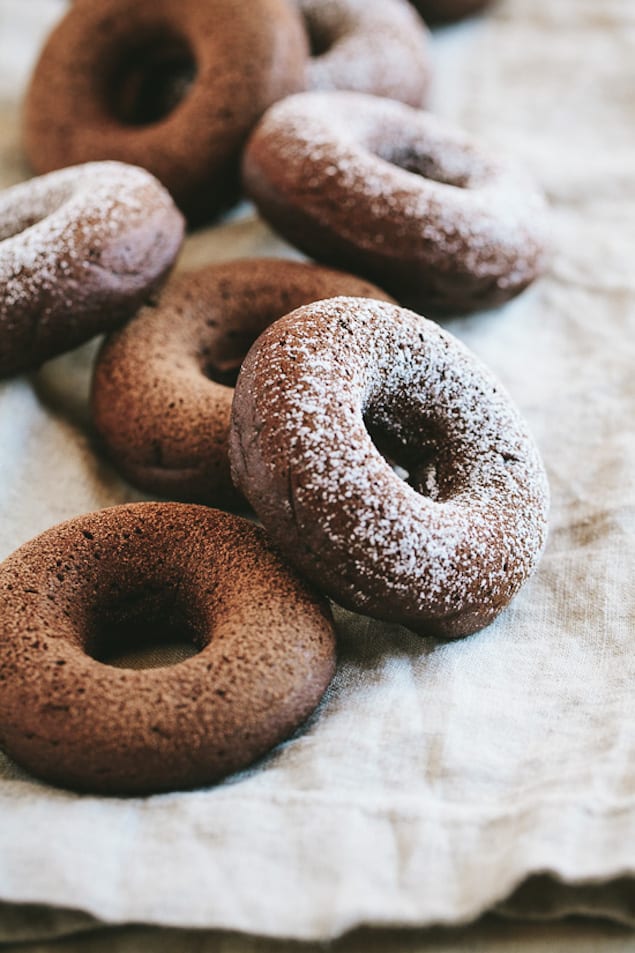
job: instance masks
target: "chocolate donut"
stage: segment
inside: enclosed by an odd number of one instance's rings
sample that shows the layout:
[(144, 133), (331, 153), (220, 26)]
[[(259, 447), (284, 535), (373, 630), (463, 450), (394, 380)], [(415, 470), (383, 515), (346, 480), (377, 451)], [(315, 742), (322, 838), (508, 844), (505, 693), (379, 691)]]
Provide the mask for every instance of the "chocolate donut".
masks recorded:
[[(301, 308), (277, 322), (257, 340), (245, 361), (236, 386), (230, 438), (230, 457), (234, 479), (281, 550), (305, 575), (343, 606), (426, 633), (452, 637), (469, 634), (493, 621), (535, 568), (546, 536), (548, 489), (540, 457), (517, 410), (497, 380), (458, 340), (428, 320), (396, 306), (368, 300), (338, 298)], [(408, 471), (409, 481), (401, 480), (386, 458)]]
[[(205, 507), (142, 503), (116, 507), (79, 517), (52, 529), (20, 548), (0, 566), (0, 741), (10, 756), (38, 777), (74, 789), (117, 794), (140, 794), (207, 784), (245, 766), (291, 733), (316, 707), (334, 671), (334, 636), (328, 608), (278, 558), (261, 530), (246, 521)], [(193, 640), (199, 653), (175, 666), (140, 670), (117, 668), (99, 660), (108, 644), (140, 631), (149, 635), (178, 632)]]
[(357, 93), (302, 93), (273, 106), (256, 128), (245, 153), (243, 167), (245, 187), (263, 216), (284, 236), (313, 258), (351, 270), (379, 283), (405, 305), (435, 312), (465, 312), (500, 304), (523, 290), (542, 270), (544, 200), (524, 174), (512, 165), (487, 154), (466, 135), (434, 116), (399, 103)]
[(411, 0), (423, 18), (432, 23), (439, 23), (452, 21), (476, 14), (482, 9), (491, 3), (491, 0)]
[(169, 0), (104, 0), (76, 3), (52, 33), (38, 61), (27, 96), (24, 135), (26, 153), (35, 170), (43, 173), (73, 163), (112, 158), (146, 167), (163, 182), (192, 223), (204, 221), (236, 198), (240, 152), (251, 128), (272, 102), (303, 87), (308, 44), (299, 13), (285, 0)]
[(354, 90), (395, 99), (416, 106), (424, 105), (430, 78), (430, 63), (429, 34), (423, 22), (406, 0), (297, 0), (308, 30), (313, 52), (307, 67), (307, 87), (314, 90)]
[(0, 377), (37, 367), (40, 363), (124, 322), (159, 286), (174, 262), (183, 238), (183, 219), (169, 196), (156, 179), (142, 169), (106, 161), (70, 168), (22, 183), (0, 192)]
[(307, 264), (277, 259), (255, 259), (215, 264), (173, 277), (156, 307), (145, 307), (129, 324), (105, 343), (96, 362), (92, 391), (92, 409), (95, 426), (115, 465), (130, 482), (148, 491), (180, 500), (232, 504), (240, 502), (230, 479), (227, 447), (233, 386), (244, 356), (257, 336), (276, 319), (303, 304), (343, 294), (387, 299), (381, 290), (353, 276)]

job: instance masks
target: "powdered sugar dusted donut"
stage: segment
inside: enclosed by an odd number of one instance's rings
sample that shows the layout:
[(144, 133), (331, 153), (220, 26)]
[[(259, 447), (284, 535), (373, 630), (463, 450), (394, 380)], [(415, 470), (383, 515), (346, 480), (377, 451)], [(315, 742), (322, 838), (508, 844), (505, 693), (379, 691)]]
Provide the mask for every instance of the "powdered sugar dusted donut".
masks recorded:
[(406, 0), (297, 0), (312, 41), (313, 54), (308, 65), (308, 88), (315, 90), (354, 90), (395, 99), (417, 107), (425, 102), (430, 75), (431, 58), (428, 29)]
[(156, 305), (145, 309), (105, 343), (96, 362), (92, 390), (93, 420), (113, 462), (131, 482), (149, 491), (178, 499), (212, 503), (237, 503), (239, 499), (231, 483), (228, 456), (228, 438), (233, 386), (243, 359), (255, 339), (273, 321), (301, 305), (337, 295), (387, 298), (381, 290), (351, 275), (313, 265), (278, 259), (249, 259), (216, 264), (173, 277)]
[[(328, 607), (279, 559), (262, 530), (249, 522), (209, 508), (176, 504), (143, 503), (119, 506), (87, 514), (50, 529), (15, 552), (0, 567), (0, 742), (7, 752), (35, 775), (70, 788), (116, 794), (146, 793), (207, 784), (251, 762), (289, 734), (315, 709), (333, 673), (335, 661), (334, 633)], [(132, 641), (158, 637), (190, 639), (199, 653), (176, 665), (135, 670), (108, 665), (107, 659)]]
[(244, 183), (262, 214), (280, 233), (312, 257), (353, 271), (379, 283), (405, 305), (437, 312), (466, 312), (502, 303), (524, 289), (542, 269), (544, 238), (544, 200), (530, 180), (514, 165), (490, 155), (465, 134), (432, 115), (395, 102), (357, 93), (304, 93), (277, 104), (264, 117), (251, 138), (243, 161)]
[(174, 262), (183, 238), (184, 221), (166, 190), (148, 172), (113, 161), (73, 167), (19, 184), (0, 193), (0, 377), (38, 366), (41, 362), (123, 322), (157, 288)]
[[(421, 316), (387, 303), (338, 298), (304, 307), (277, 322), (258, 339), (241, 369), (233, 404), (230, 455), (234, 478), (278, 546), (299, 569), (342, 605), (426, 633), (452, 637), (471, 633), (495, 619), (535, 568), (545, 540), (549, 491), (540, 457), (517, 410), (497, 380), (458, 340)], [(400, 479), (377, 447), (410, 475), (408, 483)]]

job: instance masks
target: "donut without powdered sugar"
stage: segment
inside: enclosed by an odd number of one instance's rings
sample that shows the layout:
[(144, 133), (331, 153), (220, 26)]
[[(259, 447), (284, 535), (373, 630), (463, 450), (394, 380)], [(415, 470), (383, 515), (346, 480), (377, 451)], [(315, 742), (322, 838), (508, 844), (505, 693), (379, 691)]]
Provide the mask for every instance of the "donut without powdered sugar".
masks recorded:
[(0, 377), (37, 367), (40, 363), (122, 323), (157, 289), (170, 269), (183, 241), (184, 221), (166, 190), (147, 171), (113, 161), (73, 167), (22, 183), (0, 192)]
[(308, 45), (301, 18), (294, 6), (282, 0), (128, 0), (77, 1), (50, 36), (36, 66), (26, 100), (24, 142), (28, 158), (36, 171), (47, 172), (69, 164), (102, 159), (116, 159), (146, 167), (167, 187), (192, 224), (202, 222), (230, 204), (238, 196), (239, 156), (250, 130), (268, 106), (285, 95), (303, 89)]
[(358, 93), (303, 93), (280, 102), (268, 111), (252, 135), (242, 162), (245, 188), (265, 219), (282, 235), (313, 258), (362, 275), (378, 283), (402, 303), (421, 311), (463, 313), (500, 304), (522, 291), (542, 271), (544, 242), (544, 200), (530, 180), (515, 166), (485, 153), (470, 137), (432, 115), (395, 102)]
[[(334, 635), (328, 607), (278, 558), (260, 529), (246, 521), (208, 508), (175, 504), (142, 503), (120, 506), (81, 516), (52, 529), (17, 550), (0, 567), (0, 740), (11, 757), (38, 777), (74, 789), (114, 794), (142, 794), (207, 784), (251, 763), (301, 724), (318, 703), (334, 672)], [(190, 637), (199, 650), (197, 655), (171, 667), (137, 670), (114, 667), (97, 660), (112, 639), (127, 633), (156, 635), (156, 628)]]
[(188, 501), (237, 504), (243, 502), (231, 483), (227, 446), (234, 383), (243, 358), (258, 335), (276, 319), (305, 303), (340, 295), (389, 299), (379, 288), (352, 276), (318, 266), (277, 259), (249, 259), (217, 264), (177, 275), (171, 280), (156, 306), (146, 307), (119, 332), (106, 341), (96, 361), (92, 389), (92, 418), (112, 461), (130, 482), (152, 493)]
[(354, 90), (395, 99), (417, 107), (425, 103), (431, 73), (431, 55), (428, 29), (407, 0), (297, 0), (315, 49), (307, 68), (307, 87), (313, 90)]
[[(402, 308), (382, 302), (339, 298), (304, 307), (275, 323), (258, 340), (244, 362), (235, 391), (230, 439), (232, 474), (277, 546), (303, 574), (345, 607), (425, 633), (449, 637), (467, 635), (492, 622), (536, 567), (547, 534), (548, 488), (540, 457), (517, 410), (497, 380), (460, 342), (431, 322)], [(409, 473), (409, 482), (402, 481), (379, 449)]]

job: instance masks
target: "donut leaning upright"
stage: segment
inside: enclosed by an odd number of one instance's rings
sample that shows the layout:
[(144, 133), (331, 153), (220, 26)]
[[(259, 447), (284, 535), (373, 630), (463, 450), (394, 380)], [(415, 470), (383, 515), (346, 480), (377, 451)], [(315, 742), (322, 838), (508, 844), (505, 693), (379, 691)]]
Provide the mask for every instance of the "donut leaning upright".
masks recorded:
[(279, 98), (303, 88), (308, 43), (299, 14), (286, 0), (141, 0), (104, 0), (85, 2), (77, 2), (51, 34), (40, 56), (27, 94), (24, 127), (25, 152), (36, 172), (44, 173), (70, 164), (112, 158), (147, 168), (166, 186), (191, 222), (202, 222), (235, 199), (238, 185), (238, 157), (247, 135), (265, 109)]

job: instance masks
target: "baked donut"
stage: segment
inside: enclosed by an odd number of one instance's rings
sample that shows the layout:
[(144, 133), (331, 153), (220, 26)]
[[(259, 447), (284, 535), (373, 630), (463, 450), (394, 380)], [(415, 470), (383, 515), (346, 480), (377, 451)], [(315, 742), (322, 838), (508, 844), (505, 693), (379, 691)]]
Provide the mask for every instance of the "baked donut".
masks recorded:
[(270, 109), (254, 132), (246, 150), (243, 167), (245, 188), (266, 220), (284, 236), (313, 258), (351, 270), (379, 283), (403, 303), (419, 310), (438, 312), (465, 312), (500, 304), (523, 290), (540, 273), (543, 258), (544, 202), (534, 185), (514, 166), (487, 154), (466, 135), (432, 115), (386, 99), (346, 92), (312, 93), (290, 97)]
[(27, 156), (37, 172), (46, 172), (73, 163), (112, 158), (146, 167), (167, 187), (192, 224), (206, 220), (236, 198), (238, 184), (239, 156), (249, 131), (268, 106), (281, 97), (303, 88), (308, 43), (298, 10), (282, 0), (138, 0), (77, 1), (51, 35), (36, 66), (26, 100), (24, 139)]
[(425, 103), (430, 76), (431, 54), (429, 46), (429, 33), (423, 22), (406, 0), (297, 0), (309, 34), (313, 54), (307, 66), (307, 87), (314, 90), (354, 90), (395, 99), (417, 107)]
[[(177, 504), (142, 503), (119, 506), (79, 517), (53, 528), (19, 549), (0, 566), (0, 741), (9, 755), (39, 778), (74, 789), (115, 794), (142, 794), (207, 784), (245, 766), (291, 733), (316, 707), (334, 671), (334, 636), (329, 610), (274, 553), (262, 531), (245, 520), (207, 508)], [(157, 632), (190, 637), (199, 653), (172, 667), (136, 670), (115, 667), (101, 661), (109, 644), (143, 635), (156, 638)]]
[(489, 4), (492, 0), (410, 0), (425, 20), (434, 23), (448, 22), (470, 16), (477, 13)]
[(36, 367), (46, 360), (122, 323), (157, 289), (171, 267), (183, 240), (184, 220), (166, 191), (147, 171), (115, 162), (102, 162), (70, 168), (22, 183), (0, 192), (0, 377)]
[(92, 390), (92, 410), (95, 427), (116, 466), (130, 482), (148, 491), (177, 499), (229, 505), (240, 502), (230, 479), (227, 447), (233, 386), (244, 356), (257, 336), (276, 319), (305, 303), (342, 294), (387, 298), (381, 290), (350, 275), (312, 265), (278, 259), (254, 259), (215, 264), (173, 277), (157, 305), (144, 308), (128, 325), (105, 342), (96, 362)]
[[(339, 298), (303, 307), (277, 322), (257, 340), (244, 363), (236, 386), (230, 438), (230, 457), (234, 479), (281, 550), (307, 577), (343, 606), (428, 634), (452, 637), (469, 634), (493, 621), (535, 568), (546, 536), (548, 489), (540, 457), (517, 410), (497, 380), (459, 341), (432, 322), (387, 302)], [(408, 483), (401, 479), (388, 460), (407, 471)]]

